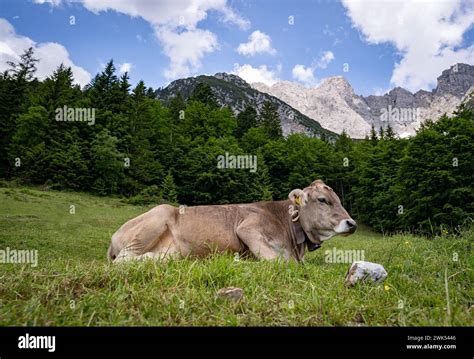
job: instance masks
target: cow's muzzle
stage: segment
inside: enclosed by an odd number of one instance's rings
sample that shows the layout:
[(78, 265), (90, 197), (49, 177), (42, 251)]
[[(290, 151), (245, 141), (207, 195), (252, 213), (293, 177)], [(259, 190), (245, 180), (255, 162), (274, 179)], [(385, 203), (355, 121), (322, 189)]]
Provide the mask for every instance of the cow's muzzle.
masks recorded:
[(348, 232), (350, 233), (354, 233), (356, 231), (357, 227), (357, 223), (352, 219), (348, 219), (347, 221), (346, 219), (346, 225), (348, 229), (349, 227)]
[(343, 219), (345, 220), (341, 220), (337, 227), (335, 228), (335, 232), (338, 234), (343, 234), (341, 235), (347, 234), (347, 235), (351, 234), (355, 232), (357, 228), (357, 223), (352, 219)]

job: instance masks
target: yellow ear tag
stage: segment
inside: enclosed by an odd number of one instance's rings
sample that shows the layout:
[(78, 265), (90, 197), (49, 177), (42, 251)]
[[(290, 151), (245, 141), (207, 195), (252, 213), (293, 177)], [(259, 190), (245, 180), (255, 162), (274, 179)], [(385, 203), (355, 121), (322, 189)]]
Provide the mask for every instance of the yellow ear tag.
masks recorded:
[(296, 197), (295, 199), (295, 203), (298, 205), (302, 204), (301, 203), (301, 198), (300, 197)]

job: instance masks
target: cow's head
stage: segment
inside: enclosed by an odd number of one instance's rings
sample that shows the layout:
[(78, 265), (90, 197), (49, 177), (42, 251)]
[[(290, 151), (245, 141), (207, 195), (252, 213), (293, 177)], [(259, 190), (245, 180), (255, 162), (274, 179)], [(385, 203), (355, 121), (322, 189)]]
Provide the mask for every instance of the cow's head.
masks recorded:
[(294, 189), (288, 196), (297, 210), (298, 208), (299, 221), (311, 242), (320, 246), (322, 242), (338, 234), (347, 235), (354, 233), (357, 227), (356, 223), (349, 215), (343, 207), (339, 198), (334, 191), (320, 180), (316, 180), (309, 186), (303, 189)]

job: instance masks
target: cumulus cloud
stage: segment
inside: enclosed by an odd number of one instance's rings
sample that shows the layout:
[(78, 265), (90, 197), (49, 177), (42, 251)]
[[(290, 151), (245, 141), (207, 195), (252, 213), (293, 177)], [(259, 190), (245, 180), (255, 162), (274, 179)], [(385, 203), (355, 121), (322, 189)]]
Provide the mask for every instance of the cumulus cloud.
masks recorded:
[(313, 68), (309, 67), (305, 67), (304, 65), (298, 64), (297, 63), (292, 70), (292, 74), (293, 78), (307, 85), (311, 85), (315, 83), (314, 70)]
[(46, 3), (50, 4), (54, 6), (58, 6), (62, 1), (63, 0), (33, 0), (34, 3), (40, 4), (44, 4)]
[(200, 21), (206, 19), (209, 11), (215, 11), (221, 14), (220, 20), (224, 22), (236, 24), (243, 29), (247, 29), (251, 23), (242, 18), (229, 7), (226, 0), (157, 0), (153, 1), (135, 0), (81, 0), (85, 8), (95, 13), (98, 13), (109, 10), (119, 12), (134, 17), (140, 17), (154, 26), (165, 26), (169, 28), (183, 27), (187, 29), (194, 29)]
[(34, 56), (38, 59), (36, 76), (40, 79), (44, 79), (52, 74), (60, 64), (71, 67), (75, 82), (82, 86), (86, 85), (91, 79), (91, 74), (81, 67), (74, 64), (70, 58), (69, 53), (63, 45), (51, 42), (43, 43), (36, 43), (30, 38), (16, 34), (14, 27), (5, 19), (0, 18), (0, 71), (4, 71), (8, 69), (7, 61), (18, 62), (21, 54), (30, 47), (34, 48), (35, 54)]
[(201, 67), (201, 60), (206, 53), (211, 53), (218, 48), (218, 42), (215, 34), (207, 30), (196, 29), (179, 33), (167, 30), (160, 30), (157, 35), (163, 45), (164, 52), (170, 59), (169, 67), (165, 71), (165, 77), (171, 79), (190, 75)]
[(274, 70), (269, 69), (266, 65), (261, 65), (258, 67), (254, 67), (248, 64), (241, 65), (237, 64), (234, 64), (234, 68), (232, 72), (243, 79), (247, 82), (251, 84), (252, 83), (260, 82), (270, 86), (279, 81), (278, 74), (281, 70), (281, 66), (279, 66)]
[[(86, 9), (96, 14), (109, 11), (114, 11), (134, 17), (140, 17), (146, 21), (153, 27), (155, 35), (162, 44), (164, 49), (164, 53), (170, 60), (169, 67), (164, 70), (165, 77), (169, 80), (190, 75), (201, 67), (201, 60), (206, 54), (211, 53), (219, 48), (216, 34), (208, 30), (198, 29), (198, 23), (206, 19), (210, 11), (218, 12), (220, 21), (236, 25), (242, 29), (248, 29), (250, 25), (249, 21), (244, 19), (229, 6), (226, 0), (163, 0), (150, 1), (142, 0), (80, 0)], [(61, 0), (50, 0), (55, 3)], [(48, 0), (36, 0), (42, 2)]]
[(238, 46), (236, 50), (239, 54), (247, 56), (252, 56), (257, 54), (266, 53), (273, 55), (276, 54), (276, 50), (272, 48), (271, 43), (270, 37), (266, 34), (256, 29), (249, 37), (247, 43), (242, 43)]
[(326, 68), (329, 63), (335, 59), (335, 57), (332, 51), (325, 51), (317, 62), (315, 67), (322, 68)]
[(315, 77), (314, 73), (317, 68), (325, 69), (329, 63), (335, 59), (334, 54), (330, 51), (324, 51), (318, 60), (314, 61), (310, 66), (305, 66), (301, 64), (295, 65), (292, 70), (292, 77), (296, 80), (302, 83), (307, 86), (312, 86), (316, 85), (317, 81)]
[(119, 64), (119, 74), (129, 73), (130, 71), (134, 66), (132, 63), (128, 63), (127, 62)]
[(443, 0), (427, 3), (422, 1), (403, 2), (391, 1), (370, 2), (368, 7), (367, 2), (359, 1), (343, 0), (343, 4), (347, 10), (347, 14), (352, 21), (352, 25), (360, 31), (366, 41), (371, 44), (390, 43), (398, 50), (402, 58), (395, 66), (391, 78), (392, 85), (404, 87), (412, 91), (420, 89), (431, 89), (436, 83), (436, 79), (443, 70), (458, 62), (472, 63), (474, 56), (474, 45), (462, 48), (463, 34), (474, 24), (474, 3), (461, 0)]

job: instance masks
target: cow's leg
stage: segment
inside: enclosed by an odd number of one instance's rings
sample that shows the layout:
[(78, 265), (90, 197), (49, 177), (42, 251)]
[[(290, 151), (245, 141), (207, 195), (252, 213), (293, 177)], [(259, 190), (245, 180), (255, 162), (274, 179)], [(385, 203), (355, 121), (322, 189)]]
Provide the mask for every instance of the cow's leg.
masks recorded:
[(112, 263), (116, 263), (125, 262), (136, 258), (139, 257), (135, 252), (130, 250), (126, 248), (123, 248), (115, 258)]
[(176, 208), (168, 205), (160, 205), (145, 213), (129, 221), (123, 225), (113, 234), (108, 253), (109, 258), (113, 260), (118, 258), (120, 254), (122, 259), (137, 256), (149, 252), (155, 252), (159, 246), (162, 237), (166, 237), (169, 231), (169, 225), (173, 223), (173, 219), (175, 214)]
[(176, 259), (181, 257), (181, 255), (179, 251), (174, 244), (170, 246), (165, 248), (160, 248), (160, 249), (153, 252), (148, 252), (143, 255), (147, 258), (151, 258), (152, 259), (166, 262), (170, 259)]
[(166, 261), (172, 258), (180, 258), (180, 252), (176, 245), (172, 236), (170, 232), (166, 230), (166, 233), (160, 238), (159, 245), (152, 250), (142, 254), (138, 255), (133, 251), (127, 248), (122, 249), (113, 263), (118, 263), (133, 260), (154, 259), (152, 260)]
[(165, 250), (157, 252), (147, 252), (140, 255), (136, 255), (129, 251), (121, 251), (113, 263), (118, 263), (125, 262), (133, 260), (142, 260), (149, 259), (166, 262), (168, 260), (172, 258), (179, 258), (179, 253), (172, 251), (163, 251)]
[(272, 260), (281, 258), (289, 261), (289, 253), (283, 249), (272, 246), (268, 237), (262, 231), (262, 229), (258, 221), (259, 219), (251, 216), (243, 221), (237, 228), (236, 233), (238, 237), (249, 249), (253, 255), (260, 259)]

